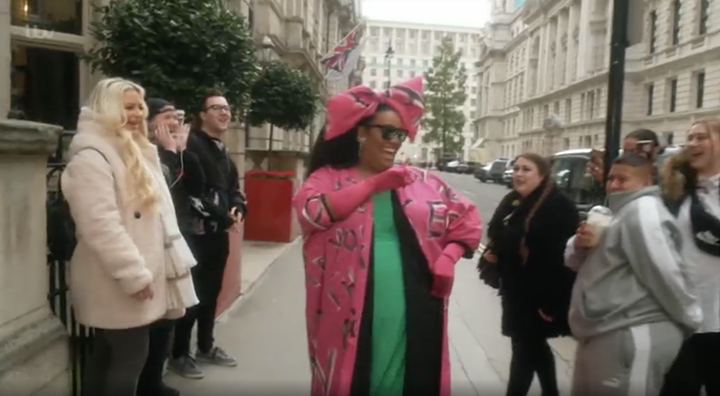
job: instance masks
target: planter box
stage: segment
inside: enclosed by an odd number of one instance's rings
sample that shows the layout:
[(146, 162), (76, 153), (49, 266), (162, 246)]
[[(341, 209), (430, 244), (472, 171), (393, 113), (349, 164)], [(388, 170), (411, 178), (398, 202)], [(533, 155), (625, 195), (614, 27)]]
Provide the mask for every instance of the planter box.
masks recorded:
[(245, 231), (244, 235), (246, 240), (288, 243), (293, 240), (293, 217), (292, 200), (294, 189), (295, 172), (277, 172), (258, 170), (252, 170), (245, 173), (245, 191), (248, 202), (248, 212), (245, 222)]

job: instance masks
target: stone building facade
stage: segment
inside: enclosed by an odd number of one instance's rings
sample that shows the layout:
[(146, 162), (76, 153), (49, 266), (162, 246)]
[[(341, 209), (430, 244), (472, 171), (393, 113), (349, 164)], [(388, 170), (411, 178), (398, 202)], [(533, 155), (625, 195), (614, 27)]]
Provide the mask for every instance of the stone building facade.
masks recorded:
[[(478, 64), (481, 87), (478, 109), (477, 127), (495, 157), (510, 157), (525, 151), (535, 151), (547, 154), (566, 149), (604, 145), (612, 2), (607, 0), (529, 0), (516, 6), (509, 0), (498, 0), (493, 3), (492, 19)], [(628, 48), (623, 109), (623, 135), (638, 127), (652, 128), (668, 142), (680, 143), (684, 142), (684, 133), (692, 121), (715, 113), (720, 108), (720, 30), (714, 28), (720, 20), (720, 4), (707, 0), (657, 0), (643, 2), (643, 10), (632, 23), (642, 25), (642, 41)]]

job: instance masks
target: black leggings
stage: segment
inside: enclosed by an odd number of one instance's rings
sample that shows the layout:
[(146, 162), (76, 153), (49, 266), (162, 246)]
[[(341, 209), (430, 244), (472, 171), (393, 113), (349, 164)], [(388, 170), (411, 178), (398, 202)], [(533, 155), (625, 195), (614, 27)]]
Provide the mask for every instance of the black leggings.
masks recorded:
[(660, 396), (697, 396), (701, 394), (701, 390), (704, 386), (707, 396), (720, 396), (720, 333), (699, 333), (693, 335), (685, 341), (681, 349), (666, 376)]
[(93, 341), (92, 350), (84, 376), (83, 394), (90, 396), (135, 396), (138, 380), (147, 358), (149, 343), (149, 331), (147, 326), (136, 328), (117, 330), (96, 329)]
[(170, 350), (170, 343), (173, 330), (175, 324), (175, 320), (160, 320), (149, 326), (149, 348), (147, 358), (139, 379), (137, 387), (137, 396), (160, 396), (164, 394), (165, 386), (163, 382), (163, 371), (165, 362)]
[(511, 341), (512, 343), (512, 354), (509, 379), (507, 389), (506, 396), (526, 396), (530, 389), (535, 374), (537, 373), (542, 390), (542, 396), (559, 396), (559, 391), (557, 382), (555, 362), (553, 353), (546, 339), (541, 337), (513, 337)]

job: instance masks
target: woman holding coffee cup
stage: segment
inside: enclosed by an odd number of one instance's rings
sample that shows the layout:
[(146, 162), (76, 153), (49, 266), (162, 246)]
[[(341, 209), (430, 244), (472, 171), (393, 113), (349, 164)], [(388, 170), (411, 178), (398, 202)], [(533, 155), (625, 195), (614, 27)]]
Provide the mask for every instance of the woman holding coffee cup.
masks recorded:
[(487, 267), (486, 261), (496, 266), (502, 305), (502, 333), (512, 339), (512, 357), (507, 392), (507, 396), (524, 396), (528, 394), (533, 378), (537, 373), (544, 396), (559, 396), (553, 353), (546, 339), (570, 335), (567, 318), (574, 273), (565, 266), (563, 255), (567, 240), (575, 233), (580, 221), (575, 204), (557, 188), (550, 176), (551, 165), (543, 156), (533, 153), (525, 153), (518, 157), (513, 170), (513, 191), (502, 200), (489, 225), (488, 233), (490, 241), (483, 256), (483, 268)]

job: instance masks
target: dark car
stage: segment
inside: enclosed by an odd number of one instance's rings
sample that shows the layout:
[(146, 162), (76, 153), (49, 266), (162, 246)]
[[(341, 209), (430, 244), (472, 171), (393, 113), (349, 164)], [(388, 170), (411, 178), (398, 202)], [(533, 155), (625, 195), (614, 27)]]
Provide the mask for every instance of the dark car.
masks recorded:
[(457, 174), (458, 173), (467, 174), (474, 174), (475, 169), (480, 165), (478, 162), (472, 161), (468, 161), (466, 162), (460, 162), (460, 163), (456, 169)]
[[(593, 149), (576, 149), (558, 152), (551, 157), (552, 165), (551, 174), (559, 188), (569, 196), (576, 204), (580, 212), (584, 214), (593, 206), (598, 205), (603, 203), (605, 196), (603, 187), (593, 178), (587, 172), (586, 168)], [(665, 159), (679, 151), (681, 147), (675, 146), (670, 146), (665, 148), (663, 152), (658, 158), (656, 164), (659, 167)]]
[(486, 182), (488, 178), (488, 173), (492, 163), (476, 168), (473, 173), (474, 177), (479, 180), (483, 182)]
[(448, 163), (455, 161), (455, 159), (453, 158), (445, 158), (437, 160), (436, 164), (436, 168), (440, 171), (446, 171), (446, 167)]
[(482, 182), (485, 183), (488, 181), (493, 181), (494, 183), (501, 184), (503, 181), (503, 174), (506, 168), (508, 161), (509, 160), (501, 158), (493, 161), (484, 167), (477, 170), (475, 174), (475, 177)]
[(487, 172), (486, 180), (480, 180), (485, 183), (488, 179), (494, 183), (499, 184), (503, 184), (503, 176), (506, 169), (509, 161), (506, 159), (499, 159), (492, 162)]
[(513, 159), (507, 163), (505, 171), (503, 173), (503, 178), (502, 183), (508, 187), (508, 188), (512, 188), (512, 178), (514, 166), (517, 159)]

